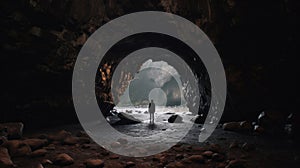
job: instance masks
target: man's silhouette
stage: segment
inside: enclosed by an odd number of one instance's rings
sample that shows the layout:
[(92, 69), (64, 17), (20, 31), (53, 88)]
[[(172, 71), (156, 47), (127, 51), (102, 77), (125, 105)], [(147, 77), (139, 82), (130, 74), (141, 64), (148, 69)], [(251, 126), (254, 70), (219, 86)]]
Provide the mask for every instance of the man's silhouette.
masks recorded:
[(155, 108), (155, 104), (153, 100), (151, 100), (151, 102), (149, 104), (148, 108), (150, 116), (150, 125), (154, 125), (154, 118)]

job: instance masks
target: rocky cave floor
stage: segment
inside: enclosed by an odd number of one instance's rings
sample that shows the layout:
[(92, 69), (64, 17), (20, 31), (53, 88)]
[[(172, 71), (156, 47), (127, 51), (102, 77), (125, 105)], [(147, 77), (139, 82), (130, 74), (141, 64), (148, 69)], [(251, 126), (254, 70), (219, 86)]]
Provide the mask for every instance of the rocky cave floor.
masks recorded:
[[(10, 161), (4, 159), (8, 152), (14, 165), (6, 167), (37, 168), (54, 168), (58, 167), (73, 168), (97, 167), (116, 168), (137, 167), (146, 168), (150, 167), (185, 168), (201, 167), (208, 168), (241, 168), (239, 167), (260, 168), (295, 167), (299, 165), (299, 143), (282, 136), (253, 135), (253, 133), (241, 133), (226, 131), (219, 127), (214, 132), (207, 141), (200, 143), (196, 141), (201, 129), (201, 125), (195, 124), (185, 138), (179, 143), (167, 151), (151, 156), (139, 158), (121, 156), (110, 152), (101, 147), (92, 141), (83, 130), (80, 125), (70, 125), (62, 127), (37, 131), (25, 131), (23, 137), (17, 140), (9, 140), (3, 143), (0, 147), (1, 162), (0, 167), (5, 167), (4, 161), (8, 166)], [(119, 143), (127, 143), (122, 139), (120, 142), (110, 142), (117, 148)]]

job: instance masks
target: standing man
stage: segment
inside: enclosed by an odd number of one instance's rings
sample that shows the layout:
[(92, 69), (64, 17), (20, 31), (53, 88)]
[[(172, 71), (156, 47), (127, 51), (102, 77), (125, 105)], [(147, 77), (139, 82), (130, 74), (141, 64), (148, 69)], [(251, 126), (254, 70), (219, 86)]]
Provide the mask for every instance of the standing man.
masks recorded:
[(149, 104), (148, 108), (150, 116), (150, 125), (154, 125), (154, 118), (155, 108), (155, 104), (152, 98), (151, 101)]

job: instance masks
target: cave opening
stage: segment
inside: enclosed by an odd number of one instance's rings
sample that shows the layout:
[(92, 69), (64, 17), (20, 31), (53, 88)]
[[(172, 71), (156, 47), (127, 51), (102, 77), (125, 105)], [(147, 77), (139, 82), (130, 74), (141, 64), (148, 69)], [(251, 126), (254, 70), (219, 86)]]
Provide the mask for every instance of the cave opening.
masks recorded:
[[(175, 68), (164, 61), (152, 61), (152, 59), (149, 59), (143, 63), (138, 70), (134, 75), (133, 79), (129, 81), (129, 84), (122, 95), (120, 95), (118, 104), (116, 104), (116, 107), (139, 107), (141, 106), (146, 107), (151, 100), (154, 100), (155, 104), (159, 107), (173, 106), (186, 106), (186, 102), (182, 92), (184, 88), (182, 83), (180, 79), (181, 77)], [(112, 80), (114, 81), (114, 76)]]
[[(177, 106), (182, 105), (190, 112), (194, 115), (198, 115), (205, 118), (210, 106), (211, 89), (209, 76), (203, 63), (193, 50), (183, 42), (170, 36), (157, 33), (143, 33), (130, 36), (123, 39), (110, 48), (100, 63), (97, 72), (95, 80), (95, 92), (99, 107), (103, 115), (106, 117), (110, 115), (112, 111), (119, 107), (126, 105), (126, 100), (128, 106), (128, 100), (133, 102), (132, 107), (140, 105), (145, 105), (149, 103), (149, 95), (160, 97), (159, 105), (170, 106)], [(138, 91), (133, 85), (142, 85), (133, 78), (148, 71), (140, 69), (145, 69), (147, 64), (161, 64), (160, 67), (174, 67), (178, 80), (174, 77), (173, 81), (168, 84), (173, 86), (179, 80), (182, 86), (176, 88), (171, 91), (166, 88), (154, 87), (145, 95)], [(149, 71), (160, 73), (160, 69), (156, 66), (146, 68)], [(132, 94), (130, 98), (129, 93), (130, 88), (134, 88)], [(168, 99), (168, 97), (181, 97), (176, 99)], [(157, 74), (155, 79), (162, 75)], [(162, 71), (168, 73), (168, 69)], [(151, 50), (151, 54), (146, 53)], [(188, 76), (193, 76), (192, 80)], [(181, 90), (179, 93), (176, 89)], [(152, 82), (147, 82), (148, 85)], [(135, 95), (135, 92), (140, 93)]]

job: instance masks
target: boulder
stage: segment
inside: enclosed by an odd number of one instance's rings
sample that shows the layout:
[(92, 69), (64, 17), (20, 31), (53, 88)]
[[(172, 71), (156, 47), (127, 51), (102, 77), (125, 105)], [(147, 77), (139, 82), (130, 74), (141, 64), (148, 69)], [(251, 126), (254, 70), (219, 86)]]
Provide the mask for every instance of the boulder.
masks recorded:
[(231, 160), (226, 167), (227, 168), (244, 168), (245, 166), (245, 162), (246, 161), (237, 159), (235, 160)]
[(23, 142), (31, 147), (32, 150), (35, 150), (41, 148), (49, 143), (48, 142), (46, 139), (25, 139)]
[(232, 122), (224, 123), (223, 125), (223, 129), (228, 131), (243, 132), (251, 132), (253, 129), (252, 124), (250, 122), (246, 121), (243, 121), (239, 122)]
[(114, 124), (117, 125), (123, 125), (134, 124), (141, 123), (141, 121), (137, 119), (130, 115), (123, 112), (119, 112), (117, 116), (121, 119)]
[(11, 159), (7, 149), (6, 148), (0, 147), (0, 167), (3, 168), (7, 168), (14, 167), (14, 164)]
[(87, 168), (100, 168), (104, 166), (104, 161), (99, 159), (88, 159), (88, 161), (87, 159), (85, 163), (86, 167)]
[(229, 123), (224, 123), (222, 128), (227, 131), (239, 131), (240, 129), (240, 123), (238, 122), (227, 122)]
[(29, 155), (31, 153), (31, 149), (30, 146), (23, 142), (24, 141), (18, 140), (10, 140), (6, 142), (2, 145), (8, 149), (10, 156), (14, 157), (23, 156)]
[(1, 130), (2, 134), (6, 134), (5, 137), (6, 135), (8, 139), (18, 139), (22, 138), (23, 132), (24, 124), (20, 122), (14, 122), (12, 123), (4, 123), (0, 124), (0, 132)]
[(70, 136), (71, 137), (68, 137), (63, 140), (63, 144), (68, 145), (74, 145), (78, 143), (79, 142), (79, 138), (78, 137), (74, 137)]
[(202, 116), (199, 115), (195, 117), (196, 118), (191, 119), (191, 121), (197, 124), (204, 124), (206, 118)]
[(181, 116), (177, 115), (173, 115), (169, 117), (168, 122), (171, 123), (182, 123), (183, 122), (183, 118)]
[(66, 166), (70, 165), (74, 163), (74, 161), (72, 157), (65, 153), (61, 153), (63, 154), (59, 154), (54, 158), (53, 163), (54, 164), (60, 166)]
[(206, 151), (202, 153), (202, 155), (208, 158), (211, 158), (213, 154), (213, 152), (211, 151)]
[(72, 136), (71, 135), (71, 133), (64, 130), (62, 130), (56, 134), (49, 135), (48, 138), (49, 141), (62, 141), (68, 137)]
[(38, 157), (45, 156), (47, 154), (47, 150), (45, 149), (39, 149), (34, 151), (29, 155), (32, 157)]
[(202, 155), (193, 155), (189, 157), (188, 160), (192, 162), (203, 163), (204, 163), (205, 160), (204, 159)]
[(1, 145), (6, 142), (8, 141), (6, 137), (4, 136), (0, 136), (0, 145)]

